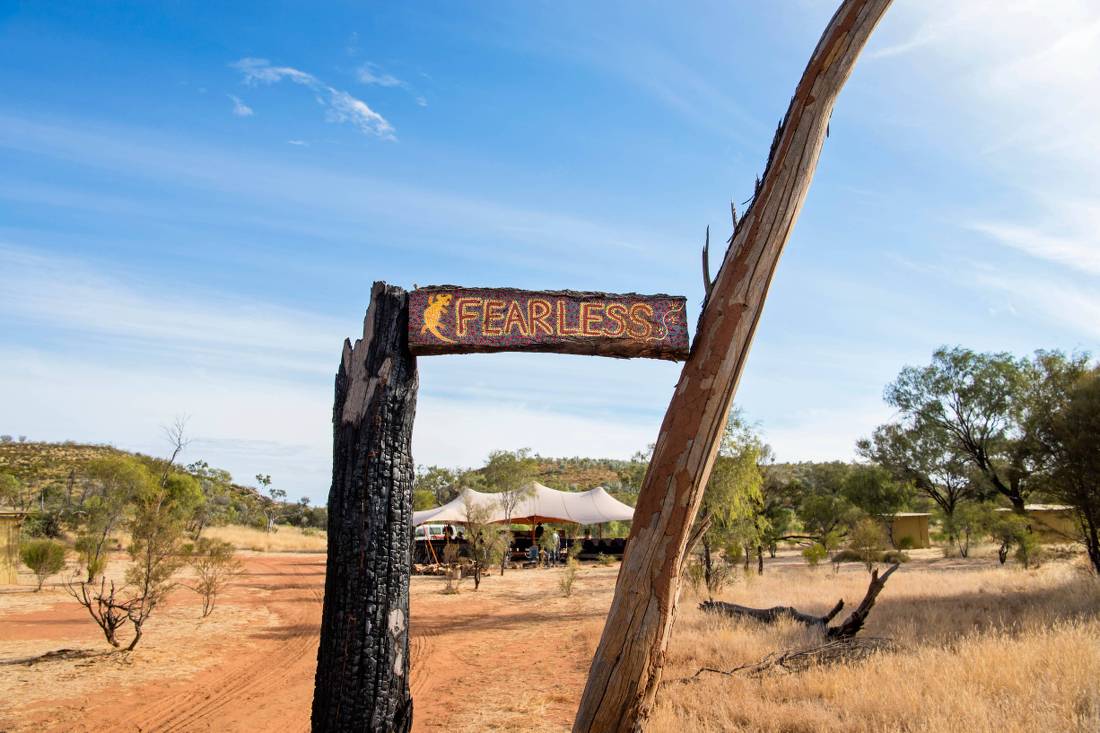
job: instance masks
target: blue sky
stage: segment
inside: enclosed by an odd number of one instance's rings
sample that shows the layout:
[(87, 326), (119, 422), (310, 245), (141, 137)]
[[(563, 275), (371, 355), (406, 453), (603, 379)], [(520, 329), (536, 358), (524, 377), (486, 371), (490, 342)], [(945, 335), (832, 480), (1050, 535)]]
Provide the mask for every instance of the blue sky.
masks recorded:
[[(775, 3), (162, 3), (2, 3), (0, 22), (0, 432), (40, 439), (97, 441), (160, 454), (160, 426), (186, 413), (194, 440), (185, 459), (203, 458), (245, 481), (262, 470), (294, 496), (325, 500), (330, 469), (332, 379), (344, 337), (358, 334), (372, 280), (686, 294), (693, 325), (701, 298), (699, 252), (705, 225), (728, 235), (728, 202), (746, 200), (801, 70), (836, 4), (830, 0), (789, 0)], [(1100, 327), (1100, 6), (1086, 0), (896, 0), (841, 96), (810, 195), (777, 274), (737, 398), (783, 460), (850, 458), (854, 441), (891, 416), (881, 390), (903, 365), (925, 362), (941, 343), (1025, 353), (1037, 348), (1097, 351)], [(413, 455), (419, 464), (479, 465), (490, 449), (528, 446), (545, 455), (627, 456), (653, 441), (679, 369), (676, 364), (549, 355), (424, 357)]]

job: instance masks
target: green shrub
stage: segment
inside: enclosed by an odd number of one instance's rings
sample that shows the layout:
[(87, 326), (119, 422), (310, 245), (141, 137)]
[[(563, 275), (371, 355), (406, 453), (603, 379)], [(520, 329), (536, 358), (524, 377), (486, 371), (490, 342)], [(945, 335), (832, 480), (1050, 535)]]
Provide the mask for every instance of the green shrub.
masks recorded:
[(900, 550), (888, 550), (882, 554), (880, 559), (882, 562), (892, 564), (909, 562), (910, 558), (906, 553)]
[(601, 553), (597, 555), (596, 560), (598, 564), (602, 566), (607, 567), (614, 565), (615, 559), (611, 556)]
[(831, 562), (837, 564), (848, 562), (864, 562), (864, 556), (859, 552), (849, 549), (842, 549), (833, 555)]
[(559, 588), (564, 597), (570, 597), (573, 591), (573, 587), (578, 573), (579, 564), (574, 558), (569, 558), (564, 569), (563, 574), (559, 582)]
[(802, 555), (808, 564), (815, 567), (828, 556), (828, 551), (824, 545), (820, 543), (814, 543), (812, 546), (802, 549)]
[(914, 549), (915, 543), (911, 536), (907, 536), (902, 538), (895, 543), (897, 550), (901, 551)]
[(848, 550), (855, 553), (864, 564), (869, 572), (874, 564), (880, 561), (886, 544), (886, 536), (880, 522), (870, 518), (866, 518), (859, 521), (852, 530), (849, 537)]
[(102, 551), (96, 544), (93, 537), (82, 536), (74, 543), (81, 563), (86, 568), (88, 583), (103, 574), (107, 564), (107, 553)]
[(1014, 555), (1015, 559), (1026, 568), (1039, 566), (1042, 558), (1042, 550), (1037, 535), (1029, 531), (1021, 534), (1016, 541), (1016, 549)]
[(37, 539), (23, 543), (20, 549), (20, 557), (23, 563), (35, 573), (37, 580), (36, 592), (40, 590), (46, 578), (60, 571), (64, 565), (66, 550), (64, 545), (56, 541), (45, 539)]

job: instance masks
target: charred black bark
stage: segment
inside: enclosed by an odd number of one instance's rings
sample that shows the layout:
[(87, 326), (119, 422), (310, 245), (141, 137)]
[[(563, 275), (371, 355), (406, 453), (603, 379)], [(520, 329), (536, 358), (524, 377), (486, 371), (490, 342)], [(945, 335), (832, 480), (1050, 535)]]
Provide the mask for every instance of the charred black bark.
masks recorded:
[(408, 619), (410, 555), (409, 538), (414, 470), (410, 447), (418, 383), (416, 363), (407, 346), (408, 298), (403, 289), (375, 282), (364, 324), (364, 336), (353, 345), (346, 341), (335, 385), (333, 475), (329, 499), (327, 573), (312, 713), (312, 731), (410, 731), (412, 721), (412, 703), (408, 681)]

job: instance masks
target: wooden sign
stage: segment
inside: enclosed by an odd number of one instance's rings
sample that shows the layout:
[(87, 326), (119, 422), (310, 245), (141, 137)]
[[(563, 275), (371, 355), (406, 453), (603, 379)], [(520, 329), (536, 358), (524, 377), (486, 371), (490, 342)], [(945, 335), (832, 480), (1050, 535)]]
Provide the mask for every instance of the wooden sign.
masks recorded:
[(685, 360), (689, 353), (686, 318), (686, 299), (679, 296), (599, 293), (564, 291), (531, 291), (503, 288), (465, 288), (454, 286), (430, 286), (409, 292), (409, 349), (415, 355), (525, 351), (552, 352), (619, 357), (644, 357), (671, 360)]

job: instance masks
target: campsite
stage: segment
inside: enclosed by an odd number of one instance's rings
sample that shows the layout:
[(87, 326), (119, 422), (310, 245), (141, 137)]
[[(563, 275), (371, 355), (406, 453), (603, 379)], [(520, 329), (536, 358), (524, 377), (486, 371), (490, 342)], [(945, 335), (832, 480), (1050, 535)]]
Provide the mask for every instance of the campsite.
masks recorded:
[[(658, 699), (656, 730), (727, 731), (729, 719), (745, 730), (880, 731), (911, 725), (933, 730), (1089, 730), (1095, 720), (1088, 706), (1100, 668), (1096, 589), (1077, 581), (1072, 564), (1055, 560), (1034, 571), (1001, 570), (990, 546), (968, 559), (945, 559), (938, 550), (917, 551), (891, 584), (866, 633), (892, 636), (908, 650), (845, 668), (842, 679), (827, 671), (775, 677), (775, 685), (715, 675), (690, 683), (676, 682), (677, 691)], [(307, 728), (323, 579), (323, 553), (244, 552), (247, 574), (228, 590), (223, 608), (202, 623), (185, 595), (168, 607), (143, 652), (124, 662), (113, 659), (79, 609), (56, 588), (37, 595), (0, 593), (0, 627), (5, 635), (5, 662), (0, 675), (0, 718), (11, 731), (54, 730), (302, 730)], [(476, 594), (468, 580), (457, 595), (443, 595), (444, 577), (413, 576), (411, 586), (412, 693), (424, 711), (413, 724), (416, 731), (561, 731), (569, 728), (610, 599), (617, 566), (585, 561), (571, 598), (559, 592), (561, 569), (527, 569), (487, 578)], [(773, 650), (805, 643), (806, 630), (788, 624), (776, 630), (709, 617), (695, 607), (701, 596), (689, 587), (684, 590), (683, 616), (671, 640), (668, 678), (687, 678), (703, 667), (729, 668), (757, 661)], [(866, 574), (860, 566), (809, 568), (797, 553), (782, 552), (761, 577), (736, 582), (719, 597), (762, 606), (782, 601), (817, 613), (842, 596), (854, 603), (864, 590)], [(72, 650), (32, 665), (9, 663), (60, 649)], [(982, 703), (991, 688), (1004, 691), (998, 702)], [(868, 696), (851, 697), (852, 689), (874, 690)], [(514, 666), (523, 672), (501, 674), (502, 665)]]
[(1100, 97), (1100, 4), (1081, 0), (791, 0), (781, 3), (500, 2), (306, 3), (81, 2), (15, 3), (0, 18), (0, 594), (0, 733), (191, 731), (698, 733), (1096, 733), (1100, 725)]

